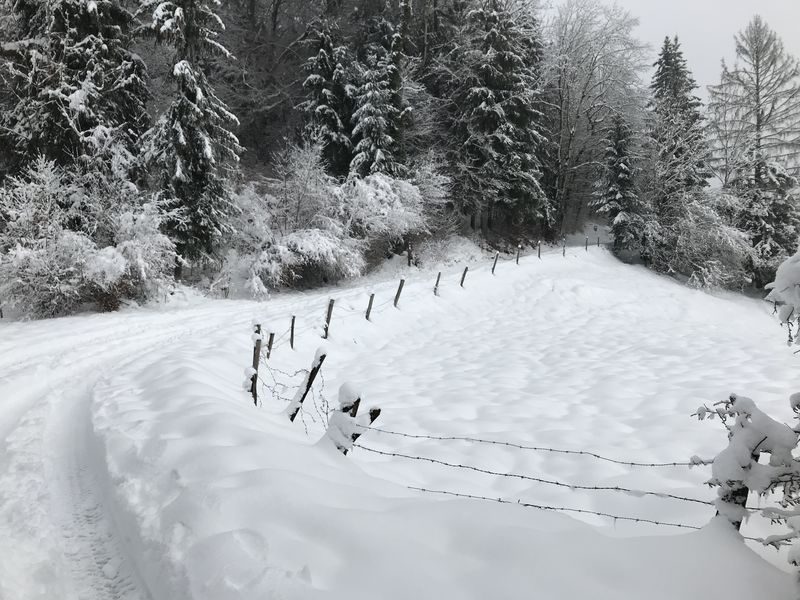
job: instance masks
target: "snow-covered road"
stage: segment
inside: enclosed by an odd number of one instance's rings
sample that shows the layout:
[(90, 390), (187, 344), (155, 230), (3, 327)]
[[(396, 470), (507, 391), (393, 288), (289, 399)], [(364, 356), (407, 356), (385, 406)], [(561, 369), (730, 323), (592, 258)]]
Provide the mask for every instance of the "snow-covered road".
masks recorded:
[(3, 441), (0, 466), (0, 598), (61, 598), (68, 599), (123, 598), (132, 600), (149, 598), (146, 587), (141, 584), (125, 547), (125, 534), (117, 531), (99, 479), (103, 474), (92, 440), (89, 408), (93, 389), (99, 380), (135, 360), (204, 331), (222, 327), (233, 311), (223, 305), (212, 304), (199, 309), (163, 313), (137, 312), (3, 325), (0, 336), (0, 400), (0, 437)]
[[(591, 592), (595, 598), (714, 598), (715, 581), (686, 574), (696, 562), (711, 570), (723, 566), (733, 582), (725, 598), (789, 598), (789, 581), (722, 530), (659, 538), (670, 531), (589, 519), (599, 530), (558, 515), (503, 505), (422, 495), (404, 488), (408, 485), (704, 525), (714, 509), (650, 498), (578, 492), (439, 467), (357, 450), (346, 459), (315, 442), (322, 429), (312, 405), (294, 426), (281, 417), (282, 401), (264, 394), (264, 408), (254, 409), (239, 385), (249, 358), (252, 319), (278, 331), (280, 342), (270, 363), (285, 374), (310, 366), (329, 295), (337, 298), (322, 393), (331, 401), (340, 383), (352, 381), (362, 390), (366, 405), (380, 404), (385, 429), (424, 435), (469, 435), (517, 443), (587, 450), (640, 461), (686, 460), (693, 454), (709, 456), (724, 445), (724, 432), (688, 417), (701, 402), (713, 402), (732, 390), (754, 397), (778, 418), (791, 419), (787, 401), (797, 367), (765, 305), (734, 296), (712, 297), (615, 261), (602, 251), (571, 250), (565, 259), (552, 252), (541, 261), (502, 262), (495, 277), (486, 265), (471, 268), (464, 291), (457, 286), (461, 265), (445, 270), (440, 298), (430, 293), (435, 272), (410, 273), (398, 310), (390, 306), (397, 281), (365, 280), (349, 287), (279, 296), (267, 303), (204, 301), (161, 310), (136, 310), (29, 323), (0, 322), (0, 599), (5, 600), (51, 599), (208, 600), (275, 597), (325, 598), (572, 598)], [(585, 460), (425, 439), (399, 438), (369, 432), (361, 440), (371, 448), (582, 484), (621, 485), (710, 499), (703, 470), (632, 470)], [(283, 335), (292, 314), (298, 316), (297, 348), (291, 352)], [(372, 324), (362, 319), (369, 292), (377, 294)]]

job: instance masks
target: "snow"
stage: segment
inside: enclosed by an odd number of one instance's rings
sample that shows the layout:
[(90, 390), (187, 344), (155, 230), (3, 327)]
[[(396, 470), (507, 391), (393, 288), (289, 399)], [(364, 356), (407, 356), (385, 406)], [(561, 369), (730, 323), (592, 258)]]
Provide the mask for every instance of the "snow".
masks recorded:
[[(359, 396), (384, 408), (374, 427), (417, 435), (477, 437), (512, 443), (591, 451), (617, 458), (647, 462), (688, 461), (691, 456), (712, 457), (728, 444), (724, 427), (690, 418), (696, 407), (726, 399), (733, 389), (754, 397), (766, 414), (789, 423), (794, 415), (786, 398), (795, 387), (797, 360), (785, 347), (770, 305), (728, 294), (711, 296), (617, 261), (602, 249), (583, 250), (583, 236), (563, 259), (560, 248), (514, 262), (471, 264), (466, 289), (458, 287), (463, 264), (408, 269), (400, 310), (390, 304), (398, 282), (375, 276), (342, 287), (295, 294), (274, 294), (270, 302), (202, 301), (29, 323), (0, 321), (0, 550), (0, 599), (297, 599), (519, 598), (636, 600), (794, 598), (792, 577), (777, 568), (786, 558), (774, 553), (757, 556), (709, 506), (656, 497), (573, 490), (371, 453), (357, 446), (585, 485), (620, 486), (714, 500), (709, 467), (633, 468), (580, 456), (533, 452), (507, 446), (402, 437), (366, 430), (346, 457), (326, 435), (321, 395), (332, 402), (343, 383), (345, 402)], [(242, 371), (252, 358), (252, 320), (281, 333), (259, 378), (298, 386), (309, 367), (327, 355), (315, 387), (294, 424), (285, 415), (287, 403), (260, 388), (261, 408), (241, 388)], [(696, 532), (528, 509), (516, 500), (703, 526)], [(319, 327), (330, 296), (336, 299), (329, 340), (320, 348)], [(406, 486), (501, 498), (512, 504), (422, 493)], [(747, 522), (743, 533), (756, 536), (770, 533), (767, 523)], [(297, 323), (294, 351), (285, 335), (293, 314)], [(369, 294), (377, 294), (371, 322), (363, 319)], [(439, 298), (431, 291), (439, 269), (443, 271)]]

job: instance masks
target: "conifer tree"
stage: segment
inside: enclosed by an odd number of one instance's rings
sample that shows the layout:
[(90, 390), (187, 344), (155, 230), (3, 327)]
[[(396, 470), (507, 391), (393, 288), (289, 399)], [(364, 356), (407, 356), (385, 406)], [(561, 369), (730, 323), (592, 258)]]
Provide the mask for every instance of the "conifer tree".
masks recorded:
[(2, 78), (14, 102), (0, 115), (0, 140), (13, 150), (18, 168), (39, 155), (67, 164), (79, 159), (85, 164), (99, 158), (104, 168), (119, 152), (114, 147), (122, 148), (124, 152), (135, 153), (137, 139), (149, 124), (145, 103), (149, 96), (146, 84), (146, 69), (141, 59), (129, 49), (134, 18), (117, 0), (54, 0), (41, 2), (23, 1), (15, 3), (16, 23), (15, 40), (2, 46), (8, 60), (3, 63)]
[(766, 163), (771, 160), (783, 165), (790, 173), (796, 174), (800, 168), (800, 63), (785, 51), (782, 40), (757, 14), (744, 30), (736, 35), (736, 62), (732, 68), (723, 63), (720, 85), (710, 87), (710, 113), (715, 145), (714, 160), (724, 184), (733, 173), (748, 167), (753, 173), (752, 180), (758, 186), (764, 178), (769, 180)]
[(735, 66), (729, 69), (724, 63), (720, 84), (711, 88), (712, 127), (715, 134), (715, 160), (726, 189), (742, 199), (743, 203), (737, 224), (751, 236), (755, 256), (748, 266), (756, 286), (762, 286), (771, 281), (780, 262), (796, 251), (800, 226), (794, 177), (800, 168), (800, 63), (786, 52), (780, 39), (760, 17), (756, 16), (735, 38), (737, 59)]
[(214, 13), (210, 0), (181, 0), (162, 2), (158, 0), (145, 0), (140, 13), (151, 13), (151, 21), (145, 28), (151, 35), (175, 49), (177, 61), (172, 70), (177, 96), (146, 137), (146, 162), (156, 170), (160, 197), (169, 217), (167, 228), (182, 258), (194, 260), (211, 255), (220, 236), (226, 229), (226, 218), (232, 209), (226, 184), (236, 168), (241, 147), (231, 128), (238, 125), (238, 121), (217, 96), (200, 67), (202, 59), (215, 53), (232, 59), (227, 49), (216, 40), (223, 26), (219, 17)]
[(622, 116), (616, 114), (607, 132), (607, 142), (603, 178), (596, 194), (595, 211), (607, 215), (611, 223), (611, 231), (614, 239), (613, 248), (615, 252), (636, 248), (642, 240), (645, 208), (636, 191), (634, 177), (633, 159), (631, 153), (631, 131)]
[(687, 66), (677, 37), (671, 40), (666, 37), (655, 66), (656, 70), (651, 85), (653, 100), (651, 104), (652, 116), (652, 127), (650, 134), (656, 155), (656, 167), (654, 209), (662, 227), (672, 227), (684, 216), (688, 195), (707, 185), (710, 174), (706, 161), (708, 151), (704, 133), (700, 99), (693, 94), (697, 86)]
[(350, 167), (351, 173), (363, 176), (378, 172), (393, 174), (397, 172), (398, 167), (394, 155), (396, 144), (392, 135), (393, 125), (399, 116), (397, 109), (392, 101), (391, 79), (395, 69), (387, 52), (371, 52), (359, 68), (359, 83), (354, 94), (354, 98), (356, 107), (352, 117), (354, 127), (352, 132), (355, 142), (354, 155)]
[(536, 93), (539, 85), (533, 49), (535, 42), (519, 28), (510, 15), (495, 4), (493, 9), (477, 9), (468, 11), (465, 38), (451, 48), (438, 75), (443, 82), (444, 93), (450, 101), (449, 135), (452, 141), (447, 149), (453, 183), (453, 197), (457, 198), (462, 211), (475, 214), (490, 212), (494, 206), (503, 207), (506, 213), (517, 219), (531, 218), (541, 223), (549, 220), (551, 208), (539, 183), (540, 163), (537, 154), (543, 139), (539, 129)]
[(331, 175), (342, 177), (348, 174), (353, 146), (350, 136), (351, 131), (350, 122), (353, 109), (353, 95), (355, 90), (351, 81), (353, 74), (350, 66), (351, 60), (347, 47), (334, 41), (336, 33), (329, 23), (323, 22), (315, 26), (311, 42), (314, 53), (305, 63), (305, 69), (308, 74), (303, 84), (308, 98), (298, 107), (305, 112), (306, 120), (305, 135), (307, 139), (321, 142), (323, 158)]
[(701, 101), (693, 94), (697, 86), (687, 66), (677, 37), (671, 39), (667, 37), (659, 54), (651, 85), (652, 99), (650, 107), (651, 113), (648, 145), (651, 153), (652, 175), (648, 194), (652, 220), (646, 224), (647, 235), (643, 245), (643, 254), (657, 270), (671, 272), (676, 267), (672, 263), (682, 224), (687, 222), (691, 204), (701, 190), (707, 185), (710, 172), (706, 163), (708, 151), (700, 109)]

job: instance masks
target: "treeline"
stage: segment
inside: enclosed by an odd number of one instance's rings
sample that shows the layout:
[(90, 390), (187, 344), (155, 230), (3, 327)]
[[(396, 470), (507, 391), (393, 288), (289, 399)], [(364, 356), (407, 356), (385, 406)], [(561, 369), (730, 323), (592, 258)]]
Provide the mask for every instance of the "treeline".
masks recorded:
[(798, 134), (797, 64), (759, 18), (737, 37), (737, 64), (725, 69), (705, 111), (676, 38), (665, 40), (650, 87), (642, 82), (648, 50), (633, 34), (637, 21), (622, 9), (593, 0), (570, 0), (544, 11), (532, 0), (250, 0), (219, 5), (211, 0), (144, 0), (135, 6), (118, 0), (17, 0), (2, 7), (0, 64), (0, 298), (35, 315), (63, 314), (91, 302), (112, 309), (125, 299), (145, 300), (177, 277), (220, 293), (261, 295), (280, 285), (307, 285), (357, 275), (389, 253), (468, 225), (494, 241), (552, 239), (581, 228), (596, 212), (610, 219), (616, 250), (699, 285), (734, 287), (769, 281), (777, 263), (795, 248), (798, 222), (794, 192)]

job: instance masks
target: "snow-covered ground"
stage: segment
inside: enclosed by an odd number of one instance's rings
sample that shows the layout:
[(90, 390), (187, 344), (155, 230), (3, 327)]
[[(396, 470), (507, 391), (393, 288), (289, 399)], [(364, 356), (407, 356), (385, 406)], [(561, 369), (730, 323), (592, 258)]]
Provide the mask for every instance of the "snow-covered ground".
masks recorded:
[[(638, 267), (622, 265), (602, 249), (545, 251), (543, 259), (501, 260), (493, 277), (490, 262), (471, 263), (464, 290), (458, 287), (463, 265), (445, 266), (439, 298), (432, 294), (435, 271), (409, 271), (398, 310), (391, 305), (397, 282), (374, 277), (348, 286), (302, 294), (280, 294), (268, 302), (196, 301), (181, 306), (26, 323), (0, 323), (0, 599), (120, 599), (135, 600), (310, 598), (348, 599), (475, 598), (711, 599), (794, 598), (791, 579), (777, 555), (756, 556), (724, 523), (713, 521), (714, 507), (656, 496), (573, 489), (393, 456), (399, 454), (585, 486), (619, 486), (711, 501), (707, 467), (630, 467), (577, 455), (545, 453), (506, 446), (365, 432), (358, 447), (345, 458), (324, 438), (321, 412), (346, 380), (362, 392), (362, 406), (384, 409), (376, 427), (417, 436), (468, 436), (518, 444), (587, 451), (638, 463), (686, 461), (692, 456), (711, 457), (726, 444), (720, 424), (699, 422), (689, 417), (700, 404), (715, 402), (733, 391), (751, 396), (772, 415), (791, 423), (788, 401), (798, 366), (766, 304), (731, 295), (714, 296), (691, 290)], [(337, 298), (321, 378), (295, 424), (283, 414), (287, 397), (322, 343), (319, 335), (329, 296)], [(255, 408), (240, 384), (252, 355), (251, 323), (255, 320), (279, 334), (268, 369), (262, 365), (261, 407)], [(695, 531), (542, 510), (513, 504), (517, 501), (706, 527)], [(408, 486), (509, 500), (511, 504), (421, 492)], [(295, 350), (285, 334), (293, 314), (298, 318)], [(369, 293), (376, 293), (372, 322), (363, 320)], [(764, 524), (749, 524), (744, 533), (762, 535)], [(382, 274), (405, 272), (390, 266)]]

